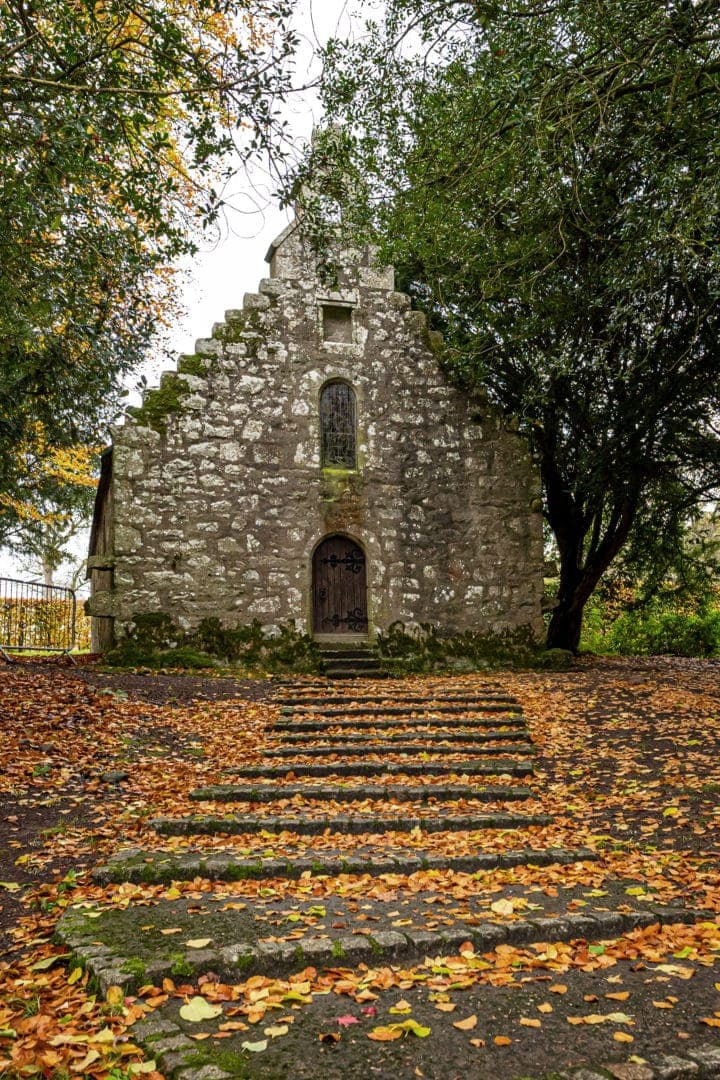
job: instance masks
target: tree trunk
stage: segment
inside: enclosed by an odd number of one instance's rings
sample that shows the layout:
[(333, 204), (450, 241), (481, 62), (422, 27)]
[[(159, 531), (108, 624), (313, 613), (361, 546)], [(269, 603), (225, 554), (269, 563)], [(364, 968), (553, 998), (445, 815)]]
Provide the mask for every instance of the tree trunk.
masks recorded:
[(554, 648), (565, 649), (574, 653), (578, 651), (581, 637), (583, 616), (583, 607), (557, 605), (552, 614), (547, 636), (547, 648)]
[(43, 559), (43, 578), (45, 586), (52, 586), (54, 583), (53, 579), (54, 577), (54, 567), (51, 562)]

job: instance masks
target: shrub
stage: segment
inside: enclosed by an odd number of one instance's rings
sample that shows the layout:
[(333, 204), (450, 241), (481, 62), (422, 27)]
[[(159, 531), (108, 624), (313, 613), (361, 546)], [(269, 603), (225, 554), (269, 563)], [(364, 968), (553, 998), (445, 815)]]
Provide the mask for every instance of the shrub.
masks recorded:
[(166, 613), (136, 614), (115, 648), (105, 654), (108, 664), (121, 667), (176, 668), (200, 669), (217, 666), (220, 661), (247, 671), (315, 673), (321, 669), (321, 656), (317, 645), (311, 638), (298, 632), (293, 623), (282, 625), (275, 635), (264, 631), (259, 621), (233, 628), (225, 627), (218, 618), (205, 618), (194, 632), (183, 632)]
[(715, 611), (699, 614), (690, 614), (668, 611), (625, 612), (612, 624), (607, 639), (608, 649), (626, 655), (668, 655), (692, 657), (708, 657), (720, 654), (720, 612)]
[(378, 634), (378, 648), (381, 658), (389, 669), (399, 673), (441, 671), (469, 672), (494, 668), (548, 668), (562, 671), (572, 663), (572, 655), (564, 650), (546, 650), (537, 643), (531, 628), (525, 627), (496, 633), (473, 631), (466, 631), (454, 636), (443, 638), (435, 627), (423, 623), (414, 633), (409, 633), (402, 622), (395, 622), (389, 627), (385, 634)]

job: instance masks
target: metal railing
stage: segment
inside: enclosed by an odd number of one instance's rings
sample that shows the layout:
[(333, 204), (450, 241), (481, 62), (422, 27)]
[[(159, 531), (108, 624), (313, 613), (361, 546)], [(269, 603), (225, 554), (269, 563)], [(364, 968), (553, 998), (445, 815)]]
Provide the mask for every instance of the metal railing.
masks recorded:
[(76, 594), (72, 589), (40, 583), (0, 577), (0, 653), (7, 661), (13, 661), (11, 653), (21, 651), (58, 652), (70, 654), (76, 643)]

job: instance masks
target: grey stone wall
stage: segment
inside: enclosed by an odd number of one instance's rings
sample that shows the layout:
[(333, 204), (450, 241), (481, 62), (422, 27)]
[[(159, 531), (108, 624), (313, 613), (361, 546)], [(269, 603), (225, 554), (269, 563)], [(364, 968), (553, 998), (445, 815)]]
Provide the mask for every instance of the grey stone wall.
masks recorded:
[[(526, 446), (489, 407), (469, 404), (444, 379), (422, 314), (412, 311), (407, 296), (394, 292), (393, 271), (372, 266), (368, 253), (345, 252), (340, 258), (339, 286), (333, 292), (320, 281), (297, 230), (291, 226), (271, 248), (271, 275), (197, 347), (126, 422), (113, 431), (114, 583), (90, 600), (93, 615), (114, 615), (120, 627), (138, 612), (166, 610), (185, 628), (212, 614), (231, 624), (258, 619), (267, 626), (293, 618), (300, 629), (311, 628), (311, 570), (313, 547), (327, 534), (344, 533), (363, 545), (367, 558), (370, 634), (396, 620), (433, 623), (447, 632), (532, 625), (539, 630), (542, 583), (542, 539), (539, 482)], [(318, 402), (322, 386), (333, 377), (348, 380), (357, 392), (358, 469), (321, 469)], [(353, 305), (351, 342), (322, 341), (322, 303)]]

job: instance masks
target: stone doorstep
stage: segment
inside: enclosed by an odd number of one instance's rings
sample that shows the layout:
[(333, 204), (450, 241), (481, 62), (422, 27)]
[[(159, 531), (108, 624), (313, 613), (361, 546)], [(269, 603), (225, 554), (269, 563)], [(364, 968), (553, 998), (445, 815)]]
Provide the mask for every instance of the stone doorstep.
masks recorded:
[(272, 747), (262, 751), (264, 757), (275, 758), (342, 756), (369, 756), (383, 757), (395, 755), (409, 755), (418, 756), (426, 754), (439, 756), (450, 755), (462, 755), (470, 757), (492, 756), (500, 749), (503, 753), (527, 756), (535, 753), (532, 743), (512, 743), (498, 747), (491, 745), (473, 745), (460, 748), (450, 746), (403, 743), (389, 746), (381, 744), (377, 746), (370, 743), (363, 745), (340, 743), (335, 746), (331, 745), (312, 745), (304, 748), (292, 747)]
[[(534, 771), (532, 761), (519, 762), (506, 759), (496, 759), (492, 761), (476, 762), (472, 761), (458, 762), (351, 762), (285, 763), (276, 765), (233, 767), (222, 770), (227, 774), (246, 779), (281, 779), (291, 774), (296, 777), (364, 777), (389, 775), (396, 776), (446, 776), (451, 775), (484, 776), (530, 776)], [(199, 798), (191, 792), (190, 798)]]
[[(333, 937), (304, 940), (302, 944), (267, 942), (250, 943), (246, 940), (218, 949), (191, 949), (184, 953), (184, 960), (195, 979), (211, 971), (225, 981), (233, 982), (257, 974), (278, 977), (310, 964), (318, 968), (329, 966), (385, 963), (401, 958), (405, 962), (430, 956), (452, 955), (464, 941), (472, 941), (477, 954), (489, 952), (501, 944), (522, 945), (573, 941), (580, 939), (590, 942), (612, 939), (637, 928), (654, 924), (693, 923), (707, 917), (707, 913), (667, 908), (594, 915), (568, 914), (556, 917), (501, 922), (489, 921), (479, 926), (463, 925), (457, 929), (447, 928), (443, 931), (381, 931), (373, 935), (337, 934)], [(164, 977), (172, 977), (173, 960), (161, 958), (148, 964), (141, 975), (133, 975), (122, 967), (131, 965), (131, 957), (96, 943), (102, 928), (80, 932), (70, 908), (62, 916), (56, 929), (56, 939), (71, 950), (97, 980), (103, 995), (111, 985), (120, 985), (129, 993), (151, 980), (158, 985)]]
[(522, 708), (518, 705), (435, 705), (422, 708), (399, 705), (384, 705), (355, 707), (351, 705), (344, 709), (322, 707), (302, 708), (280, 708), (280, 715), (298, 717), (320, 715), (327, 719), (334, 717), (349, 718), (364, 716), (405, 716), (409, 713), (423, 713), (433, 716), (439, 715), (486, 714), (505, 714), (522, 715)]
[(283, 879), (298, 880), (304, 874), (331, 876), (342, 874), (411, 874), (423, 870), (451, 870), (461, 873), (474, 873), (502, 868), (560, 865), (598, 861), (599, 855), (590, 849), (569, 850), (560, 848), (538, 849), (527, 848), (498, 853), (477, 853), (473, 855), (450, 857), (421, 853), (392, 856), (384, 854), (377, 858), (348, 854), (306, 853), (303, 857), (239, 859), (225, 853), (209, 851), (205, 857), (201, 854), (173, 856), (170, 852), (153, 852), (132, 848), (112, 856), (106, 865), (95, 869), (92, 876), (99, 884), (138, 883), (170, 883), (202, 877), (222, 881)]
[(405, 717), (401, 719), (344, 721), (338, 720), (331, 722), (324, 720), (298, 721), (278, 721), (269, 727), (269, 732), (282, 732), (287, 734), (333, 730), (346, 731), (389, 730), (408, 731), (418, 735), (421, 731), (430, 732), (449, 729), (498, 729), (511, 728), (527, 730), (526, 720), (518, 714), (500, 719), (491, 718), (479, 719), (459, 719), (455, 718), (439, 720), (428, 718)]
[(394, 798), (407, 802), (450, 801), (458, 799), (473, 799), (485, 802), (500, 800), (505, 801), (523, 801), (535, 795), (528, 787), (497, 787), (453, 784), (439, 785), (370, 784), (347, 786), (340, 785), (287, 784), (280, 790), (274, 785), (262, 785), (258, 787), (238, 785), (221, 785), (203, 788), (190, 793), (190, 798), (208, 802), (216, 798), (212, 793), (220, 790), (234, 794), (217, 797), (221, 800), (254, 803), (271, 803), (283, 798), (301, 797), (321, 802), (338, 801), (348, 802)]
[[(528, 742), (532, 741), (528, 732), (515, 730), (491, 732), (436, 732), (429, 729), (428, 734), (434, 738), (427, 745), (433, 748), (432, 753), (436, 746), (448, 743), (480, 743), (517, 740)], [(360, 745), (366, 749), (373, 745), (368, 735), (356, 735), (344, 732), (333, 734), (326, 731), (321, 734), (328, 746), (337, 741), (338, 745)], [(317, 737), (306, 733), (283, 732), (278, 734), (276, 738), (282, 738), (283, 742), (298, 746), (306, 744), (313, 745)], [(380, 736), (388, 747), (419, 734), (414, 731), (393, 733)]]
[(471, 831), (502, 828), (521, 828), (526, 826), (553, 824), (554, 818), (548, 815), (527, 815), (508, 813), (492, 813), (455, 815), (438, 813), (433, 816), (416, 816), (359, 814), (313, 817), (300, 813), (290, 816), (279, 816), (244, 814), (231, 818), (208, 816), (173, 818), (164, 817), (151, 820), (149, 824), (158, 834), (181, 836), (219, 834), (248, 834), (289, 832), (301, 836), (323, 835), (327, 832), (348, 835), (393, 832), (408, 833), (418, 828), (425, 832), (446, 832)]

